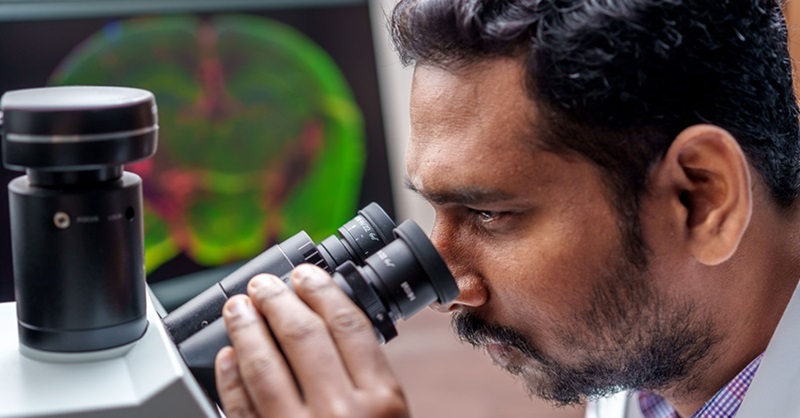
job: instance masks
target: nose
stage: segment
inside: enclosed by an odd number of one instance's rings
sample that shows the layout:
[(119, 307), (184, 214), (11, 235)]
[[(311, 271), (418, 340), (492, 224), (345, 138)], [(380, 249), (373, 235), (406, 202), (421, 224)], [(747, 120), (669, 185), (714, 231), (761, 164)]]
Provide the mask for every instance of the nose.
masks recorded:
[(437, 218), (431, 232), (431, 241), (443, 258), (454, 277), (459, 291), (459, 296), (452, 301), (444, 304), (435, 302), (429, 306), (440, 313), (447, 313), (469, 308), (479, 307), (488, 301), (489, 295), (484, 276), (480, 272), (481, 261), (473, 245), (469, 245), (458, 228), (449, 226)]
[(488, 293), (484, 284), (479, 282), (478, 278), (470, 276), (463, 276), (454, 274), (459, 291), (459, 296), (450, 302), (443, 304), (436, 301), (429, 306), (434, 310), (441, 313), (449, 313), (465, 309), (469, 307), (474, 308), (484, 305), (488, 300)]

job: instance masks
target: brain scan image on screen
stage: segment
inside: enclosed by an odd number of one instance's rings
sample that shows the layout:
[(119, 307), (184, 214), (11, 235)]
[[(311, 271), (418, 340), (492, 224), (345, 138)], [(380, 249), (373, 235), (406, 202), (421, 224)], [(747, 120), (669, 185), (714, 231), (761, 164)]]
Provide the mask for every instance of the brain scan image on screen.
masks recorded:
[(199, 265), (215, 266), (253, 257), (272, 243), (305, 229), (316, 241), (330, 234), (356, 212), (366, 153), (362, 114), (341, 71), (327, 53), (295, 29), (268, 18), (232, 14), (201, 17), (178, 15), (125, 19), (109, 23), (73, 50), (56, 69), (48, 83), (52, 85), (117, 85), (143, 88), (154, 92), (158, 106), (160, 128), (158, 150), (154, 158), (125, 167), (142, 176), (144, 189), (146, 266), (148, 273), (182, 252)]

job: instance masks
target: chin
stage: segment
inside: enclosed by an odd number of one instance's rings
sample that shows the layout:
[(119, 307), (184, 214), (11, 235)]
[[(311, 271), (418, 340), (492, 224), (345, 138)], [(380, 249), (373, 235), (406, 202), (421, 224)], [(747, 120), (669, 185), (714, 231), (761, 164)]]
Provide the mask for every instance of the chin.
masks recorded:
[(557, 382), (553, 382), (549, 377), (540, 372), (526, 372), (516, 375), (524, 384), (525, 390), (530, 398), (537, 398), (548, 402), (557, 407), (563, 407), (578, 406), (584, 403), (586, 399), (584, 395), (569, 391), (564, 391)]
[(541, 363), (533, 359), (529, 359), (523, 363), (503, 368), (517, 378), (524, 386), (529, 397), (542, 399), (558, 407), (565, 407), (582, 405), (589, 397), (605, 396), (616, 392), (620, 389), (616, 387), (599, 388), (598, 382), (594, 382), (592, 378), (587, 378), (571, 371), (568, 367), (547, 365)]

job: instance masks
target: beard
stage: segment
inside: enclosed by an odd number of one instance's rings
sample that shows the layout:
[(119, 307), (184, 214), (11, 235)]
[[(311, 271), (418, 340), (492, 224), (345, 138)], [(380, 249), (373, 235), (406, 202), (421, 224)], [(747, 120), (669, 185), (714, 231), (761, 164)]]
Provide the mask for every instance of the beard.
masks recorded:
[(590, 308), (575, 313), (575, 320), (567, 324), (556, 324), (554, 334), (557, 342), (569, 355), (569, 361), (558, 360), (541, 351), (525, 334), (511, 327), (489, 323), (476, 312), (463, 310), (453, 314), (453, 327), (461, 340), (480, 348), (494, 342), (516, 350), (524, 360), (511, 362), (502, 367), (525, 381), (529, 394), (563, 406), (574, 405), (592, 399), (631, 389), (657, 390), (672, 385), (679, 387), (678, 391), (685, 393), (694, 389), (698, 363), (707, 358), (719, 339), (710, 320), (702, 316), (691, 302), (668, 300), (657, 293), (650, 283), (646, 259), (633, 260), (623, 249), (611, 255), (591, 292), (592, 298)]

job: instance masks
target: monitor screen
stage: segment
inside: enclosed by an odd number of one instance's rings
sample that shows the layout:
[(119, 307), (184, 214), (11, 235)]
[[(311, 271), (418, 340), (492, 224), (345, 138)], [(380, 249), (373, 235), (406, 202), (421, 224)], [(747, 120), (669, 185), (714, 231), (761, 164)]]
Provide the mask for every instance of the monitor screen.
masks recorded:
[[(367, 1), (192, 0), (126, 1), (95, 0), (53, 2), (25, 1), (0, 6), (0, 94), (9, 90), (60, 85), (103, 85), (136, 87), (153, 91), (159, 108), (159, 145), (155, 157), (125, 166), (143, 179), (146, 271), (150, 284), (207, 271), (220, 278), (229, 270), (302, 229), (317, 242), (331, 234), (368, 202), (378, 202), (390, 216), (394, 216), (370, 21)], [(14, 299), (7, 183), (23, 173), (1, 169), (0, 178), (4, 188), (0, 201), (0, 302)]]

